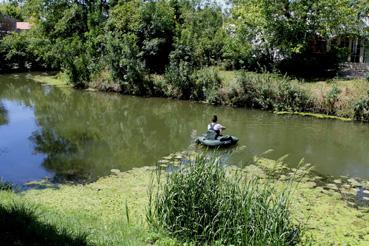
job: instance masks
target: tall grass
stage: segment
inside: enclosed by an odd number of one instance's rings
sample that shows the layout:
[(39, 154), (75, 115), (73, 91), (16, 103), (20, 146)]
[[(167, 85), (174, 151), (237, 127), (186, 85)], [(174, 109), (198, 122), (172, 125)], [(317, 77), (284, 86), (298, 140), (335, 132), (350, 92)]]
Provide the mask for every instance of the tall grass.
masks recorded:
[(305, 111), (310, 109), (312, 105), (309, 95), (295, 83), (293, 83), (288, 77), (282, 77), (267, 73), (263, 74), (256, 74), (243, 72), (236, 80), (234, 85), (227, 86), (223, 89), (225, 92), (222, 97), (222, 103), (227, 105), (227, 104), (239, 107), (246, 107), (266, 110), (289, 111)]
[(300, 234), (300, 227), (294, 224), (291, 218), (289, 209), (290, 189), (288, 188), (278, 192), (272, 181), (253, 179), (246, 179), (241, 172), (231, 172), (221, 166), (218, 158), (208, 158), (199, 155), (195, 160), (177, 172), (166, 175), (164, 179), (158, 174), (158, 182), (156, 188), (149, 191), (149, 203), (147, 211), (147, 220), (152, 227), (163, 231), (181, 241), (197, 244), (222, 245), (294, 245), (299, 242)]

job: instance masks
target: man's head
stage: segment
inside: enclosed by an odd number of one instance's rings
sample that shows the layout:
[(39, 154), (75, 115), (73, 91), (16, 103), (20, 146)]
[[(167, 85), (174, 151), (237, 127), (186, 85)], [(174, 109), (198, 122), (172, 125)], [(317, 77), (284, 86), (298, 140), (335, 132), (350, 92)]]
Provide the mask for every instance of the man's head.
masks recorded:
[(213, 115), (212, 120), (213, 123), (216, 123), (217, 121), (217, 116), (215, 115)]

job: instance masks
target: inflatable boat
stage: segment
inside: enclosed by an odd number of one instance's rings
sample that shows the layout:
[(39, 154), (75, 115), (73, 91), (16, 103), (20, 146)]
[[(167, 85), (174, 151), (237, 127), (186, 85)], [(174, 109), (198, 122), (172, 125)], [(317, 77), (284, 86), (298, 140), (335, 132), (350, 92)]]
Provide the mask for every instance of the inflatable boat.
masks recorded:
[(197, 138), (196, 141), (197, 144), (201, 144), (205, 146), (212, 147), (225, 147), (233, 145), (237, 143), (239, 139), (237, 137), (226, 135), (228, 136), (216, 136), (212, 134), (207, 133)]

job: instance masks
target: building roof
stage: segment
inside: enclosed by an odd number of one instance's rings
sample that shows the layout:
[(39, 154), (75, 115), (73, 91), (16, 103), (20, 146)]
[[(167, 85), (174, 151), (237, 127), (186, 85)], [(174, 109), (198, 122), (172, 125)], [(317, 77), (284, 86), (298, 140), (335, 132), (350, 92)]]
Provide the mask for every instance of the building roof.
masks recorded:
[(31, 29), (31, 24), (27, 22), (16, 22), (16, 29), (19, 30), (27, 30)]

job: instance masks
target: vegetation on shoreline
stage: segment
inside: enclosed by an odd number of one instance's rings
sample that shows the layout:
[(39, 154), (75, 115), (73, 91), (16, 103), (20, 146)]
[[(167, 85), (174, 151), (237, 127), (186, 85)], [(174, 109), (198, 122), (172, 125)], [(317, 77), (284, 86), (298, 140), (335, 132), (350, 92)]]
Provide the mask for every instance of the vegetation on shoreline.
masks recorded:
[(161, 230), (181, 241), (200, 245), (295, 245), (299, 242), (302, 232), (301, 227), (292, 221), (290, 210), (291, 184), (281, 191), (277, 191), (275, 184), (269, 180), (263, 182), (257, 178), (248, 179), (240, 172), (227, 173), (226, 169), (222, 166), (219, 158), (209, 157), (200, 155), (183, 167), (173, 173), (167, 174), (163, 177), (157, 176), (157, 189), (151, 190), (147, 218), (154, 230)]
[[(196, 74), (196, 82), (192, 89), (191, 100), (202, 101), (210, 104), (252, 108), (272, 111), (278, 114), (293, 114), (314, 117), (324, 119), (337, 119), (345, 121), (357, 120), (360, 121), (368, 121), (364, 114), (369, 111), (369, 107), (366, 103), (367, 98), (365, 91), (369, 90), (369, 84), (365, 79), (347, 80), (333, 80), (310, 83), (297, 80), (271, 73), (261, 73), (238, 71), (225, 71), (215, 67), (211, 67), (202, 70)], [(156, 92), (151, 96), (157, 96), (177, 98), (179, 92), (167, 83), (165, 77), (158, 75), (153, 75), (147, 78), (151, 79)], [(37, 75), (30, 77), (39, 82), (62, 87), (67, 86), (71, 86), (65, 76), (61, 75), (52, 76), (42, 75)], [(90, 84), (89, 89), (120, 92), (118, 84), (112, 83), (109, 86), (105, 85)]]
[[(0, 206), (9, 208), (14, 204), (22, 204), (27, 207), (37, 207), (37, 221), (55, 227), (58, 233), (66, 230), (70, 237), (75, 238), (79, 235), (85, 235), (85, 242), (90, 245), (145, 245), (149, 244), (164, 245), (179, 245), (178, 241), (169, 237), (161, 231), (152, 231), (145, 221), (145, 210), (149, 203), (147, 190), (152, 181), (154, 169), (150, 168), (140, 168), (125, 172), (114, 171), (111, 176), (104, 177), (93, 183), (82, 185), (63, 184), (53, 188), (28, 190), (18, 194), (7, 191), (0, 191)], [(313, 244), (332, 245), (340, 244), (357, 245), (366, 245), (369, 241), (367, 224), (368, 218), (367, 208), (357, 208), (344, 200), (339, 192), (334, 189), (327, 189), (319, 185), (320, 177), (305, 175), (291, 194), (291, 216), (293, 220), (303, 222), (302, 227), (305, 232), (302, 241)], [(242, 169), (228, 169), (230, 173), (241, 171), (245, 175), (249, 177), (260, 177), (262, 181), (268, 173), (278, 174), (283, 165), (280, 161), (269, 160), (258, 157), (253, 164)], [(288, 184), (291, 177), (297, 174), (288, 169), (275, 177), (274, 187), (279, 192)]]
[[(295, 78), (311, 79), (331, 77), (337, 73), (339, 63), (347, 58), (347, 50), (338, 44), (336, 37), (363, 36), (369, 31), (361, 24), (361, 18), (367, 16), (367, 6), (364, 1), (353, 2), (348, 0), (291, 1), (277, 2), (268, 0), (232, 1), (228, 5), (199, 0), (119, 1), (45, 1), (26, 0), (21, 5), (15, 1), (2, 4), (0, 16), (10, 16), (32, 22), (32, 30), (7, 35), (1, 39), (0, 52), (0, 71), (6, 71), (16, 66), (21, 70), (42, 68), (57, 71), (71, 86), (146, 96), (161, 96), (202, 101), (215, 104), (257, 108), (274, 111), (305, 112), (325, 114), (367, 121), (365, 114), (369, 107), (361, 98), (366, 96), (341, 87), (338, 82), (319, 88), (320, 83), (303, 83)], [(226, 81), (232, 77), (232, 72), (237, 74), (235, 81)], [(61, 86), (58, 79), (52, 79), (51, 83)], [(322, 6), (330, 6), (329, 12)], [(327, 50), (319, 46), (331, 46)], [(290, 77), (282, 76), (277, 74), (286, 74)]]
[(205, 68), (218, 65), (227, 70), (272, 71), (304, 78), (334, 76), (338, 69), (338, 64), (347, 58), (348, 50), (337, 42), (337, 37), (365, 37), (368, 31), (362, 20), (369, 11), (365, 1), (336, 0), (302, 1), (287, 1), (255, 0), (243, 1), (235, 0), (222, 2), (197, 0), (170, 0), (148, 1), (135, 0), (123, 1), (69, 1), (27, 0), (1, 3), (0, 16), (9, 16), (31, 22), (32, 30), (7, 35), (1, 39), (0, 52), (0, 70), (5, 71), (14, 68), (22, 70), (43, 68), (63, 72), (74, 86), (84, 88), (94, 84), (102, 89), (114, 84), (119, 85), (115, 90), (138, 95), (151, 95), (156, 93), (156, 88), (149, 76), (155, 74), (164, 76), (172, 96), (188, 99), (193, 96), (192, 91), (196, 91), (198, 74)]

